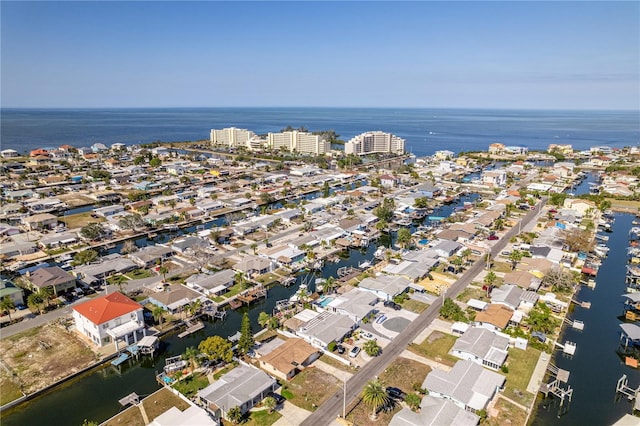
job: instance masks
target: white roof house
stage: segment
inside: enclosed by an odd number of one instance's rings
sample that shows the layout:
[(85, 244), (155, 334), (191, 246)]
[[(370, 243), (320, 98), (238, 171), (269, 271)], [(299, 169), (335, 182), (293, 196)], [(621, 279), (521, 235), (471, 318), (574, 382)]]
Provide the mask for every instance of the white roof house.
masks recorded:
[(357, 287), (363, 290), (372, 293), (382, 300), (391, 300), (396, 296), (406, 291), (411, 283), (408, 279), (400, 276), (382, 276), (374, 278), (365, 278)]
[(333, 341), (338, 341), (351, 332), (355, 328), (356, 322), (347, 316), (328, 312), (323, 312), (315, 317), (299, 328), (296, 334), (301, 337), (313, 346), (324, 349)]
[(451, 370), (447, 372), (442, 370), (431, 370), (421, 386), (429, 391), (429, 395), (450, 400), (460, 407), (472, 411), (484, 410), (491, 400), (504, 385), (506, 378), (498, 373), (488, 370), (473, 362), (466, 360), (462, 360), (457, 362)]
[(459, 358), (471, 361), (497, 371), (504, 363), (508, 355), (509, 337), (500, 333), (494, 333), (484, 328), (476, 327), (470, 327), (462, 336), (457, 339), (452, 348), (450, 353)]
[(394, 415), (388, 426), (439, 426), (444, 425), (467, 426), (476, 426), (480, 419), (478, 415), (465, 410), (449, 400), (437, 398), (427, 395), (422, 400), (420, 406), (421, 410), (417, 413), (406, 407)]
[(271, 392), (276, 388), (277, 384), (276, 380), (261, 370), (247, 365), (240, 365), (222, 376), (216, 381), (207, 387), (199, 391), (197, 395), (201, 402), (203, 402), (211, 413), (218, 418), (226, 417), (230, 409), (238, 406), (243, 414), (248, 411), (261, 401)]
[(356, 288), (336, 298), (327, 305), (327, 309), (334, 312), (347, 316), (355, 322), (358, 323), (374, 310), (374, 305), (378, 302), (378, 298), (374, 293)]

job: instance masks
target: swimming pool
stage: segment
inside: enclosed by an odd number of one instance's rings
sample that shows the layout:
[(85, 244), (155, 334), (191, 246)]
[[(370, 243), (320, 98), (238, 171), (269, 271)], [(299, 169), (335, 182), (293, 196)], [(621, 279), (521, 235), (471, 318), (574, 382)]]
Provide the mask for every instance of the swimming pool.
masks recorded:
[(329, 297), (324, 296), (318, 300), (318, 303), (321, 307), (326, 308), (334, 299), (335, 298)]
[(429, 241), (428, 239), (421, 239), (420, 241), (419, 239), (419, 244), (426, 245), (430, 242)]

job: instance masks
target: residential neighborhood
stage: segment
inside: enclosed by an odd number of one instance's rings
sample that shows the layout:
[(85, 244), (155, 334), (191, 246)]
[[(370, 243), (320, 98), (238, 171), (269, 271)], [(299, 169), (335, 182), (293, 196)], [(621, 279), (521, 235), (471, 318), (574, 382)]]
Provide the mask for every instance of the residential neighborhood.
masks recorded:
[[(549, 368), (549, 354), (561, 347), (568, 354), (576, 348), (561, 339), (565, 318), (579, 288), (592, 282), (607, 252), (605, 233), (612, 231), (612, 203), (636, 189), (635, 169), (625, 169), (631, 150), (608, 152), (609, 170), (598, 151), (574, 152), (568, 146), (550, 147), (549, 153), (531, 153), (526, 148), (491, 144), (488, 153), (458, 156), (446, 150), (421, 159), (408, 154), (376, 154), (363, 164), (360, 154), (350, 154), (359, 165), (346, 168), (336, 152), (313, 153), (284, 157), (269, 150), (273, 135), (258, 144), (255, 134), (227, 128), (211, 135), (211, 146), (95, 146), (83, 150), (70, 147), (36, 150), (26, 161), (10, 152), (3, 154), (1, 232), (3, 269), (0, 290), (3, 329), (18, 336), (50, 319), (91, 355), (81, 365), (69, 365), (68, 375), (90, 365), (106, 365), (116, 371), (137, 368), (143, 358), (151, 359), (157, 369), (152, 380), (176, 398), (175, 406), (144, 424), (187, 424), (197, 417), (203, 425), (248, 421), (259, 415), (269, 424), (363, 424), (380, 418), (381, 424), (411, 425), (527, 423), (540, 390), (551, 380), (553, 396), (570, 398), (571, 385), (553, 380), (559, 373)], [(43, 389), (44, 383), (2, 375), (3, 389), (15, 389), (2, 403), (11, 405)], [(46, 356), (28, 367), (10, 350), (1, 359), (9, 368), (46, 376)], [(124, 400), (125, 414), (140, 411), (135, 396)], [(584, 197), (572, 193), (586, 178), (592, 183)], [(291, 140), (299, 144), (309, 136), (297, 132)], [(41, 347), (56, 346), (40, 335)]]

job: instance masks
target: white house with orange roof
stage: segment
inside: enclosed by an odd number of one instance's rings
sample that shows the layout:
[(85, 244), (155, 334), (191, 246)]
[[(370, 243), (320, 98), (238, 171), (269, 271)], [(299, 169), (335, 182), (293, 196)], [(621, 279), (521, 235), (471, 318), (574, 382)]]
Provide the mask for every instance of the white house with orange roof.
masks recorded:
[(118, 349), (118, 341), (123, 341), (128, 345), (135, 343), (146, 334), (143, 313), (143, 306), (118, 292), (109, 294), (101, 296), (73, 307), (73, 315), (78, 332), (86, 336), (95, 344), (101, 347), (113, 341)]

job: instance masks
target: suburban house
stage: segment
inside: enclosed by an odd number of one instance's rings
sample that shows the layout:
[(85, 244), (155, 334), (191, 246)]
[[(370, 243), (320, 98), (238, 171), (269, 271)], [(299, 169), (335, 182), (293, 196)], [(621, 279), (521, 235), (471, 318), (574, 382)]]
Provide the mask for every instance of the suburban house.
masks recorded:
[(171, 248), (159, 245), (154, 245), (145, 247), (134, 253), (128, 255), (131, 260), (141, 267), (149, 267), (158, 264), (172, 256), (173, 252)]
[[(330, 342), (338, 342), (351, 333), (356, 327), (356, 322), (347, 316), (328, 312), (324, 312), (313, 316), (313, 318), (302, 324), (297, 329), (296, 334), (301, 337), (314, 346), (322, 349), (326, 349)], [(304, 311), (297, 315), (305, 313)]]
[(168, 312), (175, 313), (182, 311), (186, 305), (188, 305), (197, 299), (203, 297), (200, 293), (185, 286), (177, 284), (168, 287), (164, 290), (150, 295), (148, 301), (153, 304), (161, 307)]
[(76, 287), (76, 278), (56, 265), (52, 267), (43, 267), (27, 274), (27, 278), (30, 283), (32, 288), (36, 291), (46, 287), (53, 287), (53, 294), (57, 296)]
[(361, 320), (374, 311), (374, 305), (378, 302), (378, 298), (374, 293), (356, 288), (355, 288), (336, 298), (327, 305), (327, 310), (347, 316), (356, 323), (360, 323)]
[(97, 297), (73, 307), (73, 315), (77, 331), (88, 338), (94, 343), (101, 347), (113, 341), (118, 349), (118, 340), (122, 340), (128, 345), (135, 343), (146, 334), (143, 315), (143, 307), (139, 304), (118, 292)]
[(483, 327), (491, 331), (501, 331), (507, 327), (513, 315), (514, 311), (510, 308), (501, 304), (493, 304), (493, 303), (488, 306), (486, 310), (477, 313), (474, 321), (476, 326)]
[(498, 370), (504, 363), (508, 355), (509, 337), (501, 333), (495, 333), (484, 328), (476, 327), (470, 327), (462, 336), (458, 338), (451, 349), (450, 354), (464, 360), (468, 360), (484, 366), (493, 370)]
[(316, 360), (320, 354), (318, 350), (302, 339), (292, 338), (287, 340), (282, 344), (269, 353), (260, 358), (260, 367), (279, 378), (286, 380), (290, 380), (297, 374)]
[(466, 360), (459, 360), (450, 371), (435, 369), (429, 373), (421, 386), (428, 390), (430, 396), (451, 400), (461, 408), (474, 413), (486, 409), (487, 405), (504, 385), (506, 378), (498, 373), (488, 370), (473, 362)]
[(95, 264), (84, 265), (74, 268), (72, 272), (80, 279), (87, 284), (95, 283), (111, 275), (119, 273), (125, 273), (137, 269), (138, 267), (134, 262), (129, 259), (118, 254), (111, 254), (113, 255), (104, 256), (101, 263)]
[(570, 209), (576, 211), (580, 217), (584, 216), (589, 212), (596, 212), (597, 208), (596, 204), (591, 201), (587, 200), (568, 198), (566, 198), (563, 205), (564, 209)]
[(234, 285), (235, 279), (235, 272), (229, 269), (225, 269), (212, 274), (200, 274), (192, 275), (184, 281), (186, 285), (209, 296), (218, 296), (225, 293), (227, 289)]
[(209, 243), (204, 239), (192, 236), (189, 236), (175, 240), (170, 247), (177, 253), (183, 254), (188, 251), (196, 250), (202, 248), (208, 247)]
[(12, 282), (6, 279), (0, 278), (0, 299), (7, 297), (12, 301), (14, 305), (19, 305), (24, 304), (23, 294), (23, 290)]
[(247, 412), (266, 397), (271, 392), (275, 390), (278, 385), (275, 379), (258, 369), (247, 365), (240, 365), (222, 376), (216, 381), (207, 387), (201, 390), (197, 394), (198, 398), (215, 417), (220, 418), (226, 418), (229, 410), (238, 406), (243, 414)]
[(430, 249), (436, 252), (438, 256), (444, 258), (448, 258), (451, 256), (463, 247), (463, 245), (457, 242), (449, 240), (441, 240)]
[(30, 230), (34, 230), (51, 229), (58, 225), (58, 219), (55, 215), (48, 213), (42, 213), (22, 218), (22, 223), (26, 225)]
[(169, 409), (155, 418), (148, 426), (219, 426), (221, 424), (209, 416), (207, 412), (201, 408), (195, 405), (191, 405), (183, 411), (182, 411), (175, 406), (170, 407)]
[(452, 401), (427, 395), (422, 399), (419, 412), (415, 412), (407, 407), (403, 407), (390, 421), (389, 426), (439, 426), (444, 425), (467, 426), (477, 426), (481, 417), (460, 407)]
[(384, 275), (379, 277), (373, 278), (368, 277), (358, 284), (358, 288), (362, 290), (367, 291), (376, 295), (378, 299), (385, 300), (391, 300), (396, 296), (406, 291), (411, 283), (411, 281), (401, 276), (386, 276)]
[(234, 265), (234, 270), (245, 273), (248, 277), (252, 277), (256, 275), (260, 275), (265, 274), (274, 270), (275, 268), (275, 263), (271, 259), (259, 256), (253, 255), (245, 255), (239, 262)]
[[(517, 271), (517, 270), (505, 274), (504, 279), (504, 284), (512, 285), (516, 285), (521, 288), (525, 289), (529, 289), (537, 291), (540, 287), (542, 280), (531, 272), (523, 271)], [(530, 263), (530, 258), (526, 260)]]

